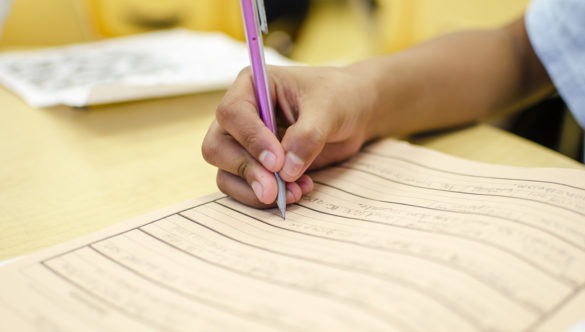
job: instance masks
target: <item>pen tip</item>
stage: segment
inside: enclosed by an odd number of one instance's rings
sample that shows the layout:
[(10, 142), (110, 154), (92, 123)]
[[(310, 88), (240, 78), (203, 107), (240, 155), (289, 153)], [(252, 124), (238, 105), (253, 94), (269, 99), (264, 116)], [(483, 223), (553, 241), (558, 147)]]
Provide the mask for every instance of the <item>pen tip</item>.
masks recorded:
[(281, 216), (283, 220), (285, 220), (286, 204), (286, 186), (284, 182), (277, 173), (275, 173), (276, 181), (277, 179), (278, 188), (277, 205), (281, 213)]
[(277, 202), (277, 205), (279, 209), (282, 219), (285, 220), (286, 208), (286, 200), (284, 199), (284, 195), (279, 195)]

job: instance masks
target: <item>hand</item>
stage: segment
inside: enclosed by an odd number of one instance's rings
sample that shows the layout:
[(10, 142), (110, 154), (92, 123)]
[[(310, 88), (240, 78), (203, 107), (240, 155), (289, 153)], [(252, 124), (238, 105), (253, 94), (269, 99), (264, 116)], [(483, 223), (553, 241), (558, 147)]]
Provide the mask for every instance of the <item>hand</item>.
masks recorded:
[(280, 142), (263, 123), (258, 115), (251, 74), (248, 69), (242, 71), (225, 95), (216, 112), (216, 118), (209, 129), (203, 143), (202, 152), (206, 161), (218, 167), (217, 183), (220, 190), (245, 204), (257, 207), (272, 206), (277, 194), (277, 185), (273, 173), (278, 172), (287, 185), (287, 203), (291, 204), (300, 200), (302, 196), (313, 189), (313, 181), (304, 172), (344, 160), (356, 153), (365, 142), (373, 137), (373, 107), (376, 95), (371, 82), (345, 68), (305, 67), (269, 67), (268, 72), (272, 102), (275, 106)]

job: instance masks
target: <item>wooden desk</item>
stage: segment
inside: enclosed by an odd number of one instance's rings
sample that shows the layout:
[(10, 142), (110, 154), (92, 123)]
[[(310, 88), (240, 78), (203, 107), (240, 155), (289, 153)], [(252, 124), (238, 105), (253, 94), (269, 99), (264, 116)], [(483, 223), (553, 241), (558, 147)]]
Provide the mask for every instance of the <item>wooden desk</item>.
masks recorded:
[[(216, 191), (215, 169), (203, 161), (200, 151), (202, 140), (223, 92), (218, 92), (105, 106), (82, 110), (66, 108), (36, 109), (30, 107), (6, 90), (0, 88), (0, 212), (0, 260), (22, 254), (91, 232), (123, 220)], [(423, 145), (451, 154), (475, 160), (514, 165), (537, 166), (584, 167), (582, 165), (554, 152), (489, 126), (480, 125), (460, 130), (415, 140)]]
[(213, 117), (216, 105), (224, 92), (187, 96), (99, 107), (86, 110), (73, 110), (65, 107), (50, 109), (33, 109), (5, 90), (0, 88), (0, 221), (0, 259), (24, 253), (99, 229), (120, 220), (216, 191), (215, 170), (202, 159), (200, 148), (206, 130)]

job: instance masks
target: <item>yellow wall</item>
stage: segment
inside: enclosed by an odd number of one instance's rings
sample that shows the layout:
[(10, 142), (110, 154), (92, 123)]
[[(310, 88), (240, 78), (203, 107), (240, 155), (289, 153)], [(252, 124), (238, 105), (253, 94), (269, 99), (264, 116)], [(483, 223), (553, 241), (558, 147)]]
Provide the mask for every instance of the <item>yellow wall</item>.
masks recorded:
[(377, 17), (380, 45), (382, 51), (396, 51), (433, 37), (463, 28), (488, 28), (502, 25), (520, 16), (530, 0), (378, 0), (380, 4), (380, 10)]
[(85, 0), (90, 2), (92, 15), (100, 33), (106, 36), (123, 35), (147, 31), (156, 28), (182, 27), (197, 30), (212, 31), (222, 31), (236, 38), (243, 38), (243, 32), (239, 0)]
[[(239, 0), (13, 0), (13, 5), (5, 25), (1, 41), (2, 45), (55, 45), (92, 40), (104, 36), (109, 37), (146, 31), (150, 29), (135, 23), (142, 21), (151, 22), (154, 26), (175, 21), (178, 26), (199, 30), (216, 30), (223, 31), (237, 38), (243, 39), (243, 34), (239, 4)], [(518, 16), (524, 9), (529, 0), (379, 0), (380, 10), (377, 16), (377, 40), (382, 51), (395, 51), (427, 39), (456, 29), (472, 27), (491, 27), (503, 24)]]
[(92, 39), (90, 27), (82, 1), (72, 0), (12, 0), (12, 5), (4, 26), (3, 35), (1, 41), (3, 45), (56, 45), (82, 41)]
[(102, 37), (118, 36), (148, 31), (157, 27), (166, 28), (181, 27), (199, 30), (208, 30), (223, 31), (237, 38), (244, 39), (239, 0), (12, 0), (13, 4), (4, 26), (3, 36), (1, 40), (2, 45), (57, 45), (92, 40)]

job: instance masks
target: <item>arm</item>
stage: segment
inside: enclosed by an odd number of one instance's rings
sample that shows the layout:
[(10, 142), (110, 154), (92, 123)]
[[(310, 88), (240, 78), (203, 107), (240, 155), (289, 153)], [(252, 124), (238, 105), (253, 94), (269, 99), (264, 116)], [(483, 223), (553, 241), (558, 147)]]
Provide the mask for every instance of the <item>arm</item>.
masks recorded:
[(533, 51), (527, 36), (523, 19), (519, 19), (511, 24), (495, 30), (458, 32), (430, 41), (419, 46), (393, 56), (368, 60), (348, 67), (357, 75), (365, 75), (376, 82), (378, 99), (375, 111), (379, 126), (373, 125), (376, 136), (405, 134), (455, 125), (477, 120), (495, 112), (507, 110), (525, 102), (551, 92), (553, 86), (544, 68)]
[(398, 54), (366, 60), (343, 68), (312, 67), (270, 67), (269, 72), (272, 97), (275, 104), (281, 137), (280, 141), (264, 126), (257, 113), (250, 72), (244, 70), (227, 92), (217, 110), (216, 117), (207, 134), (202, 147), (203, 157), (218, 168), (217, 182), (220, 190), (247, 204), (260, 207), (270, 206), (276, 198), (276, 183), (271, 172), (278, 172), (287, 183), (287, 203), (296, 202), (313, 188), (312, 180), (304, 173), (309, 169), (316, 168), (346, 159), (356, 153), (365, 142), (386, 135), (402, 135), (475, 121), (486, 115), (512, 107), (518, 103), (551, 90), (552, 84), (530, 45), (522, 19), (497, 30), (458, 32), (426, 43)]

